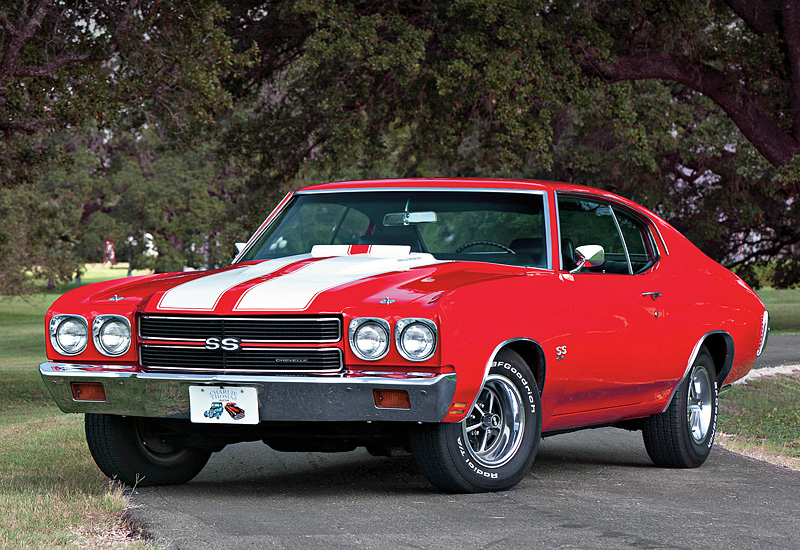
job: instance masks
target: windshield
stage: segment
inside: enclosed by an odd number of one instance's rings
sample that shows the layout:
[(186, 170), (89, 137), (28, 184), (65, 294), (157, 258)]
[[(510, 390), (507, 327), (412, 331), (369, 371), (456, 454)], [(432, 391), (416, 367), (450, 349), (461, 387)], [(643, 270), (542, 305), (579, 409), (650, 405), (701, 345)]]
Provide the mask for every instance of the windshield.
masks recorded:
[(403, 190), (363, 192), (313, 193), (296, 195), (291, 202), (259, 237), (240, 260), (245, 261), (276, 258), (309, 253), (314, 245), (348, 245), (373, 244), (410, 246), (412, 252), (430, 253), (438, 259), (479, 261), (536, 267), (547, 267), (544, 203), (543, 194), (535, 193)]

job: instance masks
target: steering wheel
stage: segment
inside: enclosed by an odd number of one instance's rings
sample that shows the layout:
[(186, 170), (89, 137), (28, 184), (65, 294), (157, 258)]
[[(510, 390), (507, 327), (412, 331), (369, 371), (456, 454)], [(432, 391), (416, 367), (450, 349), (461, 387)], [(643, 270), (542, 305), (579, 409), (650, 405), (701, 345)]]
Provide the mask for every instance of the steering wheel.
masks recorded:
[(484, 240), (475, 240), (462, 245), (456, 249), (455, 253), (459, 253), (468, 248), (473, 246), (480, 245), (488, 245), (493, 246), (499, 248), (508, 253), (515, 254), (517, 253), (514, 250), (502, 244), (496, 242)]

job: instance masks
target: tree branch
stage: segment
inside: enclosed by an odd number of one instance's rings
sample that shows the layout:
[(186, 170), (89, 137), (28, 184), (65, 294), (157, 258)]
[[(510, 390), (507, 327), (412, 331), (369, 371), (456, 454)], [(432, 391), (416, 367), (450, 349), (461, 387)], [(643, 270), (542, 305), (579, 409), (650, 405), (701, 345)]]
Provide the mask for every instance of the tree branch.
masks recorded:
[(13, 74), (17, 63), (20, 52), (24, 43), (32, 37), (52, 7), (54, 0), (43, 0), (30, 17), (26, 19), (25, 9), (19, 19), (17, 26), (12, 26), (9, 22), (5, 25), (12, 37), (0, 63), (0, 85), (9, 76)]
[(86, 62), (105, 61), (109, 59), (110, 55), (98, 58), (87, 54), (65, 54), (39, 66), (19, 66), (13, 72), (13, 76), (18, 77), (38, 77), (55, 78), (57, 70), (66, 65), (73, 63)]
[(782, 27), (782, 36), (785, 46), (785, 53), (789, 70), (788, 79), (790, 83), (789, 93), (791, 104), (793, 127), (793, 139), (800, 141), (800, 35), (798, 31), (800, 23), (800, 5), (796, 2), (783, 2), (781, 23)]
[(778, 23), (780, 16), (779, 10), (768, 0), (724, 0), (727, 5), (749, 26), (760, 35), (773, 34), (779, 33), (781, 29)]
[(621, 57), (614, 63), (601, 63), (587, 57), (581, 64), (583, 69), (591, 75), (600, 77), (608, 82), (655, 79), (671, 80), (682, 84), (704, 95), (719, 105), (766, 159), (775, 166), (781, 166), (789, 162), (793, 155), (800, 153), (800, 142), (780, 129), (778, 125), (742, 87), (736, 79), (709, 65), (695, 61), (686, 56), (663, 52), (644, 52)]

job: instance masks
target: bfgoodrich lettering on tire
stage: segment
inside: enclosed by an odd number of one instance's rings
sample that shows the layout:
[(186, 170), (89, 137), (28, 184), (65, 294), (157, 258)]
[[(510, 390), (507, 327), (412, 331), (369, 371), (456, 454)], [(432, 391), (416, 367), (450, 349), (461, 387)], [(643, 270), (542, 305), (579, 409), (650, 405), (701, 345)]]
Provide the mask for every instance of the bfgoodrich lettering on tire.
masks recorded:
[(657, 466), (677, 468), (693, 468), (702, 465), (710, 454), (715, 434), (718, 403), (717, 399), (716, 372), (713, 360), (705, 347), (701, 348), (687, 376), (679, 385), (666, 411), (645, 419), (643, 429), (643, 436), (647, 453)]
[(501, 350), (490, 370), (484, 385), (467, 418), (462, 423), (440, 423), (421, 426), (410, 434), (412, 451), (423, 474), (434, 485), (443, 490), (453, 492), (483, 492), (509, 489), (521, 481), (528, 471), (534, 459), (541, 436), (541, 409), (537, 383), (529, 367), (519, 355), (510, 350)]

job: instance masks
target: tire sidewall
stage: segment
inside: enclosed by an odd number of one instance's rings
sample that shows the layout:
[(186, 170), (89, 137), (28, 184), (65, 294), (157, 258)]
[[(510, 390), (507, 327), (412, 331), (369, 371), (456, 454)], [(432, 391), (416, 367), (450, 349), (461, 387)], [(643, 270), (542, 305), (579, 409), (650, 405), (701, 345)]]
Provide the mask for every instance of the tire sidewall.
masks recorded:
[(541, 404), (536, 380), (525, 363), (515, 353), (501, 352), (493, 363), (489, 373), (502, 376), (511, 382), (517, 390), (522, 400), (524, 419), (524, 427), (522, 440), (514, 455), (509, 461), (498, 467), (490, 467), (479, 464), (472, 456), (467, 447), (468, 443), (463, 436), (462, 422), (442, 425), (446, 432), (446, 443), (456, 469), (468, 484), (481, 491), (504, 490), (517, 484), (527, 473), (535, 457), (541, 435)]
[[(712, 449), (716, 433), (718, 411), (717, 384), (713, 360), (708, 352), (702, 351), (696, 359), (690, 371), (681, 386), (677, 413), (683, 415), (681, 435), (686, 450), (693, 461), (701, 463), (708, 457)], [(712, 415), (706, 438), (698, 444), (692, 436), (687, 417), (688, 397), (689, 386), (694, 374), (699, 369), (705, 370), (711, 383), (711, 393)]]
[(141, 440), (141, 433), (149, 423), (146, 419), (108, 415), (86, 415), (87, 427), (91, 424), (99, 429), (86, 429), (87, 441), (91, 453), (99, 468), (110, 478), (117, 479), (130, 486), (138, 486), (169, 485), (185, 483), (191, 479), (204, 467), (210, 455), (210, 451), (197, 448), (178, 448), (173, 452), (165, 454), (156, 453), (147, 448)]

